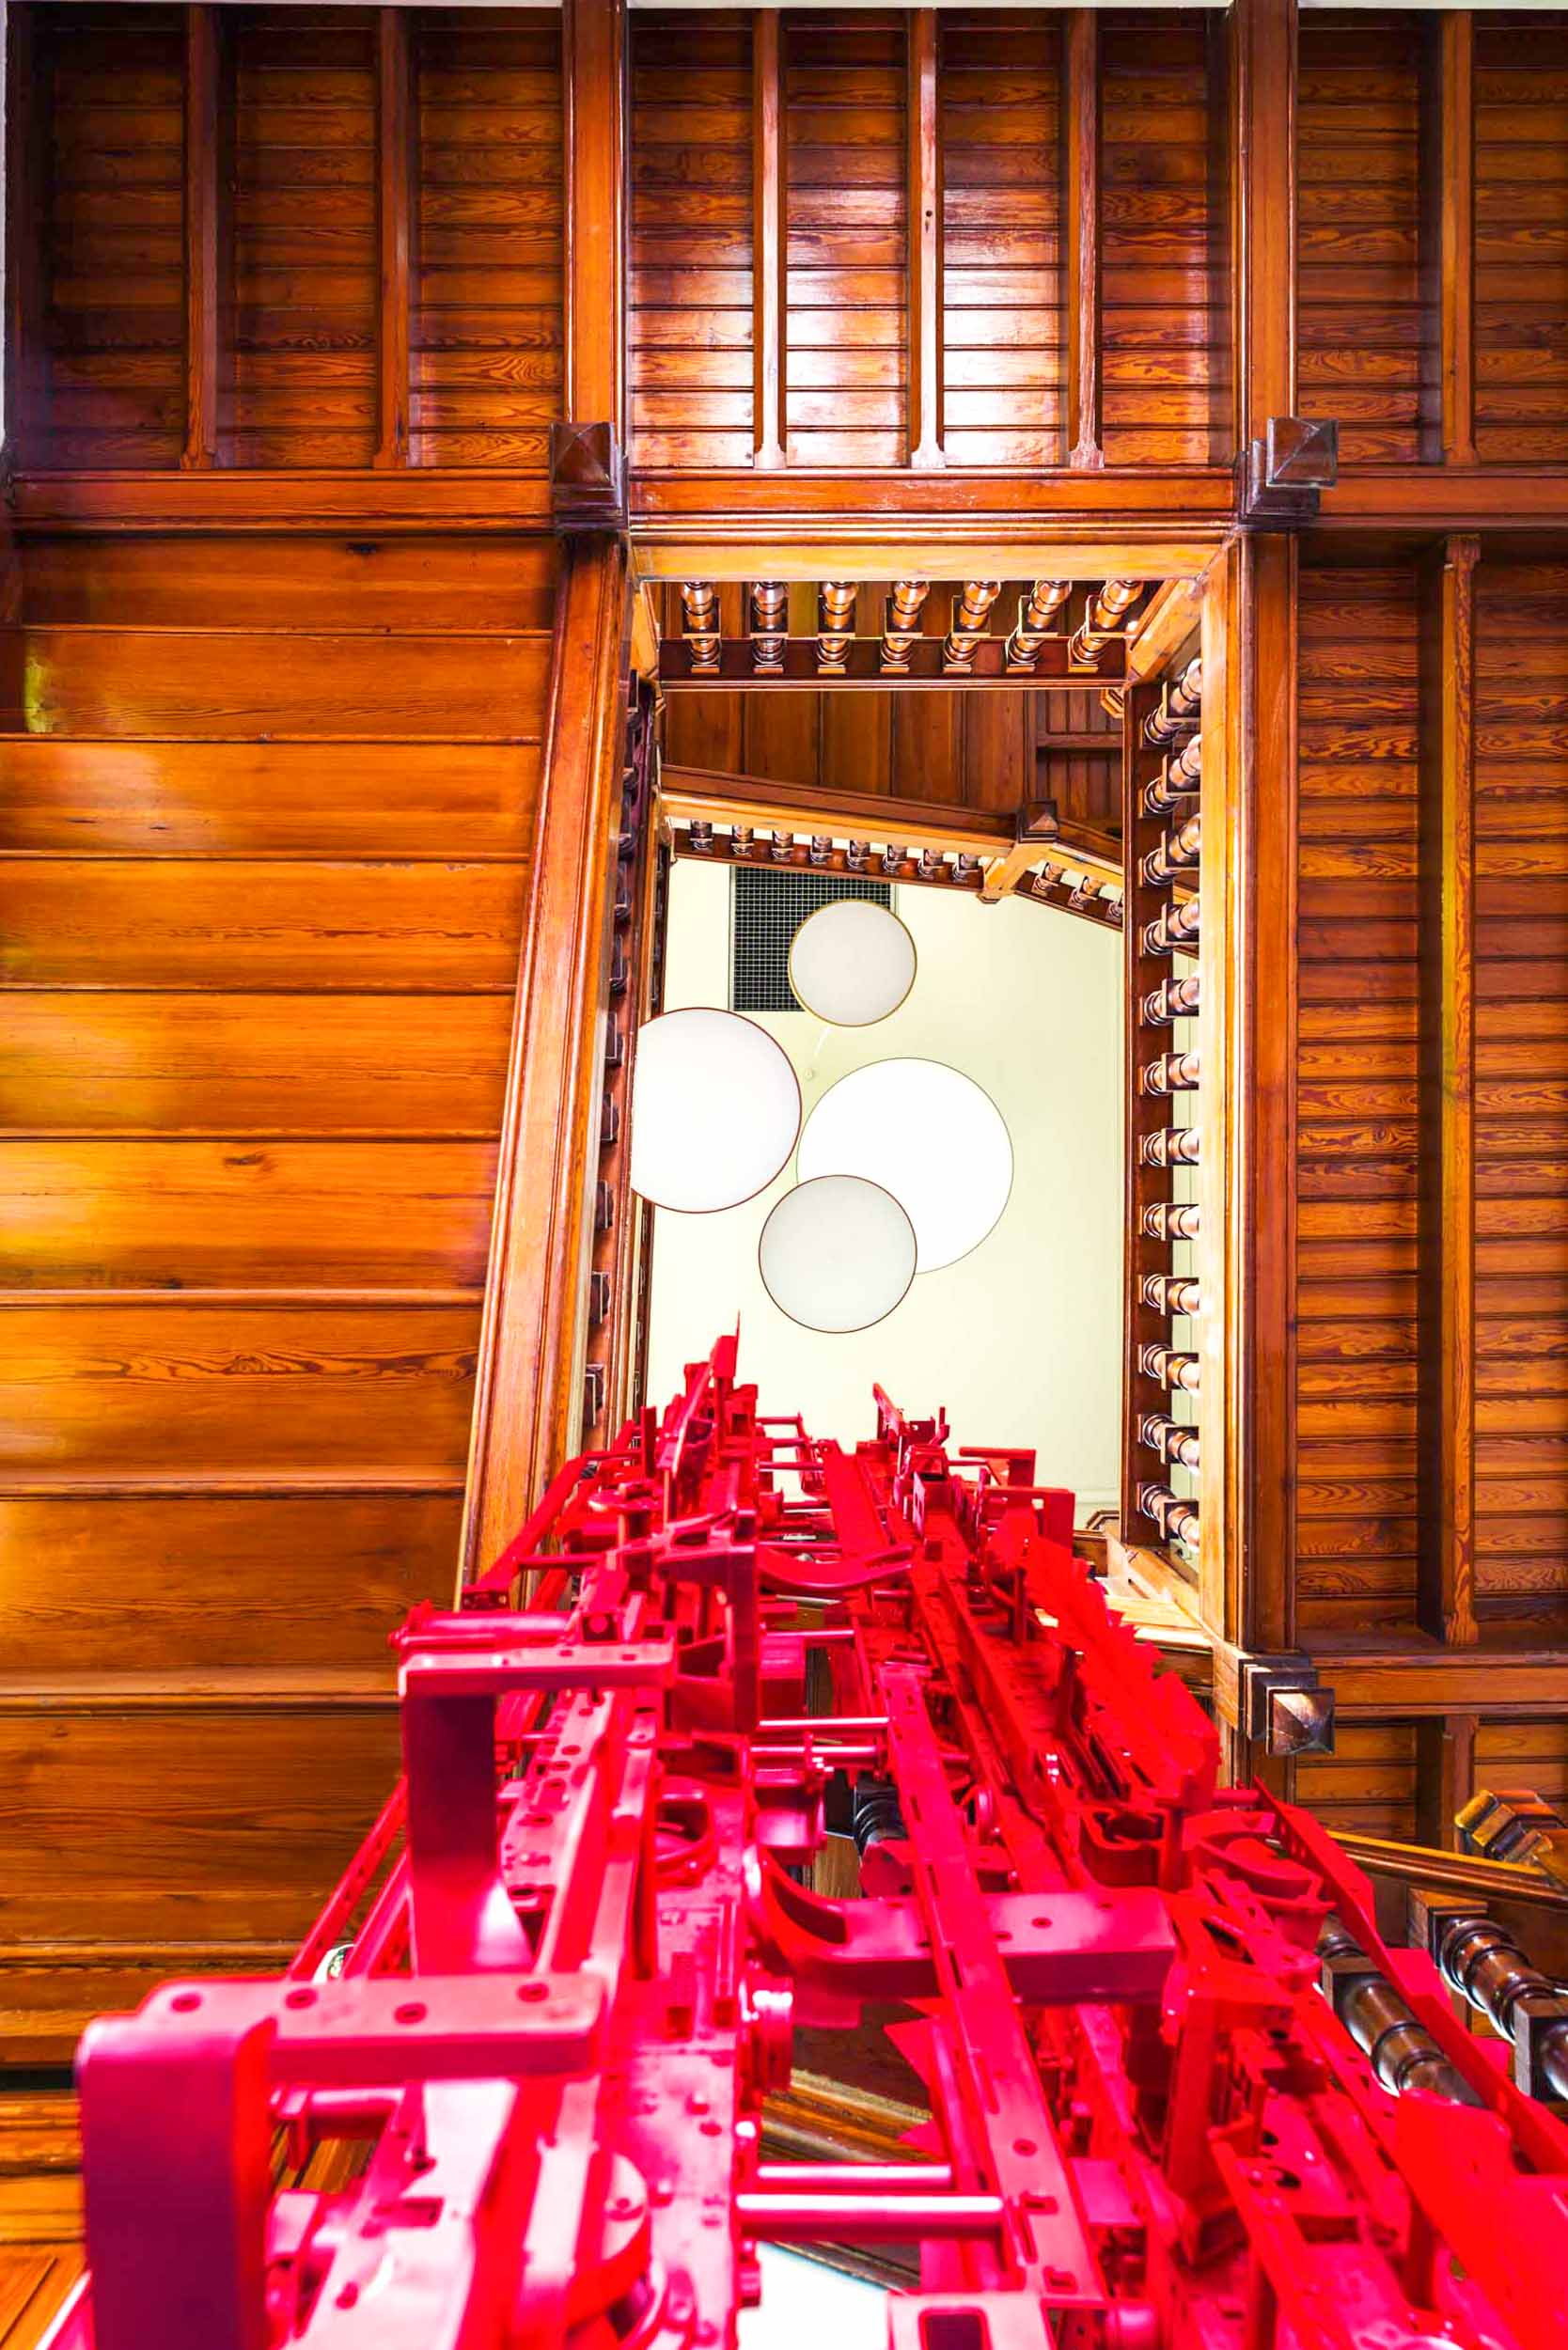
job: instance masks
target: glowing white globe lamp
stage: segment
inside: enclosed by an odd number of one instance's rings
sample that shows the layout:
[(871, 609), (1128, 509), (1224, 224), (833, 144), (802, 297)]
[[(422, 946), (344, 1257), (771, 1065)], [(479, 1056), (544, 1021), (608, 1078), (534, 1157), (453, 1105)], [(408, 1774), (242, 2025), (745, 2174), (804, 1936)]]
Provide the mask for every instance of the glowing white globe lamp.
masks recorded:
[(886, 905), (871, 901), (842, 899), (821, 905), (796, 931), (789, 953), (790, 986), (804, 1008), (824, 1022), (842, 1026), (868, 1026), (896, 1010), (908, 995), (916, 976), (917, 957), (914, 941), (907, 928)]
[(953, 1263), (975, 1248), (994, 1228), (1007, 1205), (1012, 1180), (1012, 1149), (1005, 1122), (986, 1091), (963, 1073), (930, 1059), (894, 1058), (855, 1069), (830, 1088), (812, 1108), (801, 1136), (796, 1169), (802, 1186), (824, 1175), (855, 1175), (891, 1193), (908, 1214), (917, 1243), (917, 1271), (922, 1275)]
[(811, 1330), (839, 1334), (866, 1329), (888, 1315), (906, 1294), (916, 1273), (917, 1237), (903, 1207), (880, 1186), (855, 1176), (828, 1175), (796, 1185), (775, 1206), (764, 1224), (759, 1246), (759, 1268), (771, 1299), (791, 1320)]
[(633, 1080), (630, 1181), (634, 1191), (658, 1207), (692, 1214), (713, 1213), (738, 1205), (765, 1188), (786, 1165), (799, 1132), (802, 1098), (793, 1070), (781, 1046), (759, 1025), (726, 1010), (690, 1007), (656, 1016), (638, 1031)]

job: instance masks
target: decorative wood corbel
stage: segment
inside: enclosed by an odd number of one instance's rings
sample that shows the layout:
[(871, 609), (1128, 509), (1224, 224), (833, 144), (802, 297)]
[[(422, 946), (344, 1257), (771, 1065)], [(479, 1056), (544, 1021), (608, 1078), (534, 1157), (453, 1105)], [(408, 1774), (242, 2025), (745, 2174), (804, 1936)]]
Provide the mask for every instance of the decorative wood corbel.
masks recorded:
[(1244, 526), (1278, 530), (1301, 528), (1316, 518), (1322, 490), (1336, 481), (1338, 465), (1338, 427), (1334, 421), (1274, 416), (1268, 419), (1264, 435), (1251, 440), (1237, 458), (1237, 521)]
[(607, 421), (555, 423), (551, 426), (550, 466), (553, 531), (564, 538), (592, 532), (624, 536), (627, 529), (627, 497), (623, 454), (613, 425)]

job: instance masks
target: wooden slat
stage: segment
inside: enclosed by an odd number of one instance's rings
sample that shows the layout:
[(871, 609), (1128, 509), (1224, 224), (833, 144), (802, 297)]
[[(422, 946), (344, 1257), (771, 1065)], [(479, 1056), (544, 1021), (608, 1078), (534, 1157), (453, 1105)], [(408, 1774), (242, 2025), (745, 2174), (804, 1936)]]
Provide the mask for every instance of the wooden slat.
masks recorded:
[(203, 469), (216, 462), (219, 427), (219, 377), (223, 329), (232, 323), (223, 313), (220, 274), (224, 271), (227, 218), (220, 168), (221, 37), (217, 8), (202, 0), (186, 11), (184, 201), (186, 329), (186, 421), (181, 463), (187, 469)]
[(1455, 1646), (1475, 1642), (1475, 1141), (1476, 1096), (1475, 975), (1474, 570), (1481, 551), (1478, 539), (1449, 540), (1435, 575), (1428, 580), (1423, 638), (1423, 737), (1429, 751), (1422, 776), (1422, 983), (1431, 1152), (1423, 1180), (1422, 1355), (1427, 1373), (1423, 1442), (1425, 1496), (1418, 1613), (1427, 1631)]
[(625, 0), (565, 0), (563, 22), (563, 88), (566, 102), (567, 209), (566, 415), (577, 421), (609, 421), (623, 443), (625, 429), (623, 339), (624, 274), (624, 156)]
[(620, 541), (571, 541), (562, 575), (554, 653), (544, 774), (506, 1090), (494, 1224), (480, 1344), (463, 1542), (463, 1574), (481, 1572), (514, 1531), (571, 1448), (581, 1420), (581, 1299), (592, 1223), (588, 1212), (601, 1085), (596, 1015), (610, 838), (619, 811), (628, 557)]
[(1237, 261), (1235, 391), (1238, 441), (1262, 436), (1270, 417), (1295, 414), (1295, 239), (1297, 33), (1297, 0), (1237, 0), (1231, 13), (1231, 162)]
[(753, 464), (760, 469), (774, 470), (784, 464), (785, 395), (783, 343), (787, 287), (782, 79), (780, 56), (780, 11), (773, 7), (757, 9), (752, 18), (752, 133), (753, 160), (752, 258), (754, 300), (753, 340)]
[(1474, 18), (1469, 10), (1444, 9), (1438, 23), (1437, 92), (1440, 243), (1440, 454), (1445, 464), (1476, 464), (1476, 182), (1474, 55)]
[(416, 250), (417, 112), (408, 11), (400, 7), (381, 7), (377, 12), (376, 104), (377, 108), (379, 298), (377, 322), (378, 436), (373, 462), (382, 467), (405, 465), (409, 462), (413, 320), (417, 266)]

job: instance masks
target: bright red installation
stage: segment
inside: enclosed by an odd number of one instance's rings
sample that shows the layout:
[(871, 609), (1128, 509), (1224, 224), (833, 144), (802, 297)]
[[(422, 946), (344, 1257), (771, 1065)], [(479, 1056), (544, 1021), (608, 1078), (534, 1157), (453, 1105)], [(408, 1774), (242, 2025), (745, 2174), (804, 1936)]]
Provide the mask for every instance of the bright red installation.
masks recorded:
[[(673, 2350), (731, 2342), (762, 2242), (917, 2244), (920, 2289), (888, 2298), (894, 2350), (1391, 2350), (1441, 2338), (1479, 2350), (1561, 2343), (1568, 2275), (1568, 2133), (1455, 2018), (1429, 1959), (1379, 1942), (1367, 1883), (1310, 1819), (1258, 1789), (1216, 1791), (1216, 1735), (1191, 1696), (1121, 1624), (1071, 1549), (1072, 1496), (1037, 1487), (1027, 1451), (952, 1451), (944, 1421), (908, 1421), (879, 1392), (876, 1439), (850, 1452), (759, 1412), (725, 1339), (670, 1407), (570, 1466), (459, 1613), (417, 1609), (399, 1634), (405, 1775), (286, 1978), (175, 1983), (88, 2031), (80, 2058), (89, 2276), (52, 2337), (56, 2350), (265, 2350), (298, 2342), (343, 2350)], [(760, 2152), (762, 2101), (790, 2076), (793, 2026), (852, 2027), (868, 1999), (909, 2004), (899, 2044), (928, 2087), (932, 2118), (900, 2164), (777, 2164)], [(854, 1814), (862, 1894), (831, 1901), (802, 1881), (830, 1815)], [(274, 2186), (280, 2141), (294, 2164), (340, 2139), (364, 2141), (360, 2173), (330, 2190)]]

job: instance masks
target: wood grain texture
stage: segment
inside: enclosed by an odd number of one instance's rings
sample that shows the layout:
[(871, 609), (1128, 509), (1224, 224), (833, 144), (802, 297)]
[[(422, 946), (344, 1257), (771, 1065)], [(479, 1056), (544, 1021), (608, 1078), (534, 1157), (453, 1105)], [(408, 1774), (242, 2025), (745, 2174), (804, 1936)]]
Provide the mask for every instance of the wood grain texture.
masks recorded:
[(1544, 14), (1512, 12), (1478, 14), (1474, 37), (1476, 443), (1482, 462), (1560, 465), (1568, 456), (1568, 152), (1562, 138), (1562, 93), (1568, 74), (1568, 15), (1558, 9)]

